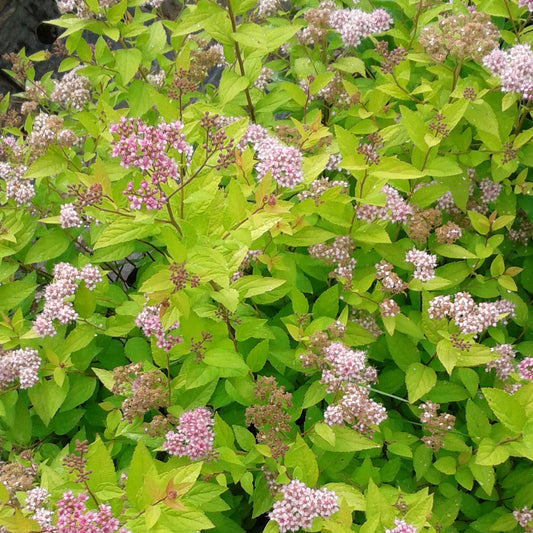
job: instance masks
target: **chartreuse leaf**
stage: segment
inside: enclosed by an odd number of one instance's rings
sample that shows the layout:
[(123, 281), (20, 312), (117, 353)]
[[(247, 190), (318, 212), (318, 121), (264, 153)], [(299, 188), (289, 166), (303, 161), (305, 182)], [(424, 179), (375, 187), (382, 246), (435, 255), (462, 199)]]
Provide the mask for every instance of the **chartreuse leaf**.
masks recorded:
[(318, 447), (326, 451), (341, 452), (352, 452), (376, 448), (380, 448), (379, 444), (362, 435), (358, 432), (348, 427), (342, 426), (333, 426), (332, 431), (334, 438), (334, 445), (327, 441), (315, 431), (315, 433), (310, 435), (312, 442)]
[(286, 453), (284, 462), (286, 466), (294, 468), (294, 475), (309, 486), (314, 486), (318, 480), (319, 470), (315, 455), (301, 437), (297, 435), (295, 443), (291, 445), (290, 450)]
[(120, 75), (123, 85), (127, 85), (135, 75), (141, 63), (142, 57), (142, 52), (135, 48), (130, 48), (126, 49), (118, 49), (115, 54), (116, 69)]
[(65, 379), (62, 387), (56, 385), (55, 381), (45, 380), (38, 383), (28, 390), (28, 394), (35, 411), (46, 427), (52, 418), (58, 410), (67, 396), (69, 389), (69, 380)]
[(103, 486), (107, 484), (116, 485), (117, 481), (114, 464), (108, 449), (97, 434), (95, 439), (89, 446), (89, 450), (87, 456), (87, 469), (92, 471), (88, 484), (90, 489), (94, 491), (98, 491)]
[(143, 510), (145, 506), (149, 503), (149, 498), (145, 497), (141, 490), (144, 483), (145, 476), (151, 476), (155, 477), (157, 473), (156, 467), (151, 455), (142, 442), (138, 442), (132, 457), (128, 472), (128, 478), (126, 484), (126, 493), (131, 506), (139, 510)]
[(415, 363), (406, 368), (406, 385), (408, 392), (410, 404), (415, 402), (431, 390), (434, 386), (437, 380), (436, 374), (434, 370), (419, 363)]
[(483, 388), (482, 391), (490, 407), (498, 419), (511, 431), (518, 433), (523, 429), (527, 419), (524, 407), (511, 395), (499, 389), (487, 388)]

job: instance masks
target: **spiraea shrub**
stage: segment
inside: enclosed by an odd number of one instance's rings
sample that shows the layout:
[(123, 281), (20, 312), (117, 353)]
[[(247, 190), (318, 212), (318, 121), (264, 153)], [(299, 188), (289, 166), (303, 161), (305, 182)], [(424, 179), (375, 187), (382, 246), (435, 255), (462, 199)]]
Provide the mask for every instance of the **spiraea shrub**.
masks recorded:
[[(24, 89), (1, 99), (0, 172), (0, 531), (17, 533), (140, 533), (249, 532), (472, 533), (533, 531), (533, 257), (532, 253), (533, 71), (532, 1), (361, 0), (357, 5), (339, 0), (202, 0), (187, 2), (152, 0), (58, 0), (60, 37), (49, 52), (11, 54), (8, 74)], [(60, 68), (36, 80), (34, 64), (58, 55)]]

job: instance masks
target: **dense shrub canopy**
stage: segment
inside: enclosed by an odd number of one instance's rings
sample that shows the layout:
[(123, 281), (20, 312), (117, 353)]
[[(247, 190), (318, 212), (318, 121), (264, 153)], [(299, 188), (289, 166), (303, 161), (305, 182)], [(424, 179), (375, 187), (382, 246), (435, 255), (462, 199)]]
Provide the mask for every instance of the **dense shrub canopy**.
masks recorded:
[(52, 50), (63, 58), (58, 70), (36, 80), (33, 64), (47, 59), (47, 53), (13, 56), (9, 73), (26, 90), (1, 100), (0, 173), (0, 440), (0, 530), (11, 532), (264, 532), (308, 531), (377, 533), (533, 531), (533, 456), (533, 259), (529, 250), (533, 218), (531, 191), (533, 71), (531, 0), (450, 1), (363, 0), (356, 6), (332, 1), (208, 0), (186, 3), (134, 0), (59, 0), (61, 37)]

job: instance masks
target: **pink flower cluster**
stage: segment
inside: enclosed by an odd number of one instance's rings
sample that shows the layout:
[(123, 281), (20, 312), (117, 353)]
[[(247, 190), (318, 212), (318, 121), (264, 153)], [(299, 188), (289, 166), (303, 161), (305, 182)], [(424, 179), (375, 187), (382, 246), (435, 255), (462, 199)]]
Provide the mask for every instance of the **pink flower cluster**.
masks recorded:
[(533, 357), (526, 357), (518, 364), (517, 368), (520, 378), (526, 380), (533, 381)]
[(351, 285), (354, 269), (357, 261), (351, 256), (354, 250), (354, 243), (349, 235), (342, 235), (335, 238), (332, 244), (328, 245), (321, 243), (309, 247), (309, 256), (321, 259), (325, 259), (328, 265), (336, 265), (334, 270), (330, 273), (330, 277), (342, 278), (347, 286)]
[[(165, 333), (160, 318), (161, 305), (149, 306), (145, 305), (142, 310), (138, 315), (135, 321), (136, 325), (141, 329), (146, 337), (155, 336), (157, 346), (167, 352), (171, 350), (176, 345), (184, 340), (180, 337), (175, 337), (169, 333)], [(179, 322), (176, 322), (169, 328), (171, 331), (179, 328)]]
[(165, 441), (162, 448), (170, 454), (181, 457), (186, 456), (193, 460), (208, 458), (213, 453), (214, 435), (213, 429), (214, 421), (212, 413), (207, 408), (198, 408), (181, 414), (176, 431), (167, 432)]
[(81, 227), (83, 223), (80, 214), (76, 208), (74, 203), (68, 203), (60, 206), (60, 221), (61, 227), (65, 229), (75, 227)]
[(34, 520), (40, 525), (42, 531), (54, 531), (52, 524), (52, 518), (54, 513), (44, 507), (45, 501), (49, 498), (49, 494), (47, 490), (39, 487), (35, 487), (27, 492), (24, 505), (25, 509), (33, 513), (31, 517)]
[(435, 278), (435, 269), (437, 265), (437, 256), (414, 248), (406, 252), (405, 261), (411, 263), (415, 266), (415, 270), (412, 276), (415, 278), (425, 282)]
[(520, 8), (525, 7), (527, 7), (530, 12), (533, 12), (533, 0), (518, 0), (518, 5)]
[(460, 292), (455, 295), (453, 303), (450, 296), (437, 296), (429, 302), (428, 314), (430, 318), (439, 320), (445, 317), (453, 318), (456, 325), (463, 334), (477, 334), (489, 327), (495, 327), (499, 322), (506, 323), (506, 316), (514, 316), (514, 304), (507, 300), (502, 300), (491, 302), (483, 302), (477, 305), (470, 293)]
[(403, 520), (396, 518), (394, 519), (395, 527), (392, 529), (386, 529), (385, 533), (418, 533), (418, 529), (411, 524), (409, 524)]
[(270, 171), (273, 179), (281, 186), (291, 188), (291, 189), (304, 180), (302, 165), (302, 154), (297, 148), (284, 145), (280, 141), (269, 135), (266, 129), (258, 125), (251, 124), (238, 145), (241, 150), (250, 142), (254, 148), (259, 162), (256, 168), (259, 181)]
[(491, 348), (491, 352), (496, 352), (499, 358), (486, 364), (485, 371), (488, 372), (493, 369), (495, 370), (497, 377), (504, 382), (514, 370), (513, 361), (516, 355), (516, 352), (510, 344), (502, 344)]
[(488, 178), (483, 178), (479, 185), (481, 192), (481, 200), (483, 203), (494, 202), (498, 197), (502, 189), (502, 185), (494, 182)]
[(78, 315), (73, 306), (72, 302), (65, 299), (71, 297), (76, 293), (78, 287), (76, 281), (83, 280), (87, 289), (94, 290), (96, 283), (100, 282), (102, 278), (98, 268), (89, 264), (79, 270), (75, 267), (67, 263), (60, 263), (54, 266), (54, 281), (46, 287), (44, 294), (45, 300), (43, 311), (35, 318), (33, 328), (40, 337), (55, 336), (56, 332), (52, 322), (57, 319), (61, 325), (72, 323), (76, 320)]
[(513, 516), (515, 520), (522, 528), (526, 528), (533, 519), (533, 509), (529, 509), (525, 505), (521, 510), (516, 508), (513, 512)]
[(322, 371), (321, 383), (326, 384), (328, 393), (333, 393), (340, 396), (335, 403), (328, 406), (324, 414), (324, 421), (329, 425), (342, 425), (346, 422), (362, 433), (373, 433), (368, 426), (372, 425), (378, 425), (387, 418), (386, 410), (382, 405), (369, 398), (369, 390), (365, 385), (377, 381), (377, 373), (375, 368), (367, 366), (366, 353), (360, 350), (353, 350), (339, 342), (333, 342), (326, 347), (324, 357), (329, 366)]
[(6, 162), (0, 162), (0, 179), (5, 180), (5, 193), (6, 199), (14, 199), (18, 207), (19, 206), (29, 203), (35, 194), (34, 188), (32, 180), (24, 179), (24, 175), (28, 168), (24, 165), (12, 165)]
[(0, 390), (5, 388), (8, 384), (18, 379), (20, 388), (27, 389), (38, 383), (38, 371), (41, 363), (41, 359), (38, 355), (38, 351), (30, 348), (14, 350), (4, 352), (0, 357)]
[(284, 533), (288, 531), (294, 532), (302, 528), (310, 528), (315, 518), (319, 517), (326, 519), (339, 510), (338, 501), (336, 493), (327, 489), (312, 489), (307, 487), (302, 481), (294, 480), (280, 488), (283, 496), (283, 500), (275, 502), (272, 510), (269, 514), (269, 518), (278, 524), (280, 533)]
[(169, 124), (162, 122), (156, 126), (149, 126), (139, 118), (135, 119), (122, 117), (120, 123), (110, 126), (110, 132), (120, 135), (118, 140), (112, 140), (112, 157), (120, 157), (122, 166), (126, 169), (132, 167), (138, 168), (149, 175), (151, 183), (144, 180), (139, 190), (134, 191), (132, 181), (123, 193), (128, 196), (131, 209), (140, 209), (143, 203), (150, 209), (160, 209), (166, 201), (166, 197), (159, 186), (170, 180), (179, 181), (179, 172), (177, 162), (168, 155), (168, 150), (173, 149), (179, 154), (184, 154), (189, 163), (193, 151), (192, 146), (185, 141), (185, 136), (181, 131), (184, 125), (179, 121), (175, 121)]
[(329, 22), (332, 28), (339, 32), (345, 46), (358, 46), (364, 38), (374, 34), (381, 33), (388, 30), (393, 25), (393, 18), (383, 9), (377, 9), (370, 13), (365, 12), (359, 9), (344, 9), (333, 11), (330, 15)]
[(412, 207), (405, 201), (398, 191), (389, 185), (385, 185), (381, 190), (386, 196), (385, 206), (379, 206), (367, 204), (361, 205), (356, 208), (356, 215), (358, 219), (370, 222), (378, 219), (406, 223), (409, 216), (413, 215)]
[(56, 526), (46, 530), (47, 532), (62, 533), (129, 533), (125, 528), (121, 528), (119, 520), (113, 516), (109, 505), (103, 504), (99, 506), (98, 511), (87, 510), (85, 502), (89, 499), (87, 493), (81, 493), (75, 496), (71, 490), (64, 492), (62, 498), (57, 503), (57, 519)]
[(492, 76), (499, 76), (501, 81), (501, 90), (504, 92), (514, 92), (519, 94), (523, 98), (529, 100), (533, 99), (533, 53), (530, 44), (518, 44), (505, 51), (497, 48), (483, 58), (483, 63), (491, 72)]

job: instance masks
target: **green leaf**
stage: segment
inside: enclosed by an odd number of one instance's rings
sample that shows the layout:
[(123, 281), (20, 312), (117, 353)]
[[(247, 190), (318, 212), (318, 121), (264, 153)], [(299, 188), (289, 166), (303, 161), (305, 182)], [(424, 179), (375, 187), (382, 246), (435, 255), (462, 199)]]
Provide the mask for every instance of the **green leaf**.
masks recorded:
[(408, 392), (410, 404), (415, 402), (431, 390), (434, 386), (437, 380), (436, 374), (434, 370), (419, 363), (414, 363), (407, 368), (406, 373), (406, 385)]
[(25, 178), (34, 178), (51, 177), (67, 169), (67, 157), (56, 147), (50, 147), (46, 153), (35, 161), (34, 161), (25, 174)]
[(332, 428), (335, 439), (335, 444), (333, 445), (328, 442), (316, 433), (310, 435), (311, 441), (318, 447), (326, 451), (339, 452), (352, 452), (371, 449), (380, 447), (380, 444), (374, 442), (353, 429), (343, 426), (335, 426)]
[(486, 437), (481, 440), (476, 456), (476, 463), (479, 465), (497, 465), (503, 463), (509, 458), (509, 454), (505, 447), (501, 445), (489, 438)]
[(472, 225), (477, 232), (485, 236), (490, 230), (490, 223), (487, 217), (481, 214), (474, 211), (468, 211), (468, 215), (472, 224)]
[(137, 239), (143, 239), (151, 235), (156, 235), (160, 232), (158, 226), (150, 223), (144, 224), (139, 221), (135, 223), (132, 219), (123, 217), (116, 220), (106, 227), (97, 240), (94, 247), (96, 249), (122, 244), (125, 242)]
[(314, 381), (306, 391), (302, 405), (302, 409), (306, 409), (316, 404), (324, 399), (326, 395), (326, 390), (324, 384), (320, 383), (320, 381)]
[(145, 506), (150, 503), (150, 499), (145, 496), (142, 490), (144, 483), (145, 477), (157, 477), (157, 471), (153, 459), (143, 443), (139, 442), (134, 451), (128, 471), (128, 477), (126, 483), (126, 492), (130, 505), (139, 510), (144, 510)]
[(117, 480), (114, 464), (106, 445), (102, 441), (98, 434), (95, 439), (89, 446), (87, 457), (87, 469), (93, 471), (88, 481), (88, 485), (91, 490), (95, 492), (104, 487), (110, 484), (116, 486)]
[(526, 414), (523, 406), (512, 396), (502, 390), (490, 388), (483, 388), (482, 391), (490, 407), (499, 420), (510, 430), (516, 433), (521, 432), (526, 422)]
[(129, 48), (127, 49), (119, 49), (115, 51), (116, 69), (121, 77), (122, 85), (127, 85), (137, 72), (142, 60), (142, 52), (135, 48)]
[(71, 242), (71, 241), (66, 230), (58, 228), (54, 228), (47, 231), (44, 236), (40, 238), (37, 242), (30, 247), (24, 259), (24, 263), (29, 264), (44, 261), (58, 257), (66, 251)]
[(243, 276), (232, 283), (231, 288), (237, 290), (243, 298), (248, 298), (269, 292), (281, 286), (286, 283), (286, 280), (252, 275), (248, 276)]
[(28, 390), (28, 394), (35, 411), (46, 427), (66, 398), (69, 390), (69, 382), (66, 378), (61, 388), (54, 381), (48, 380), (38, 383)]
[(297, 435), (295, 443), (291, 445), (290, 449), (285, 453), (284, 464), (288, 467), (299, 468), (299, 479), (307, 485), (311, 487), (315, 485), (318, 479), (319, 469), (315, 455), (307, 445), (300, 435)]
[(458, 357), (458, 349), (453, 346), (450, 341), (446, 339), (443, 339), (437, 343), (437, 355), (440, 361), (443, 365), (450, 376), (453, 369), (456, 365)]
[(400, 106), (401, 123), (406, 130), (410, 138), (417, 147), (424, 152), (427, 151), (428, 147), (424, 139), (424, 135), (429, 132), (429, 131), (424, 121), (421, 117), (420, 114), (415, 112), (404, 106)]

